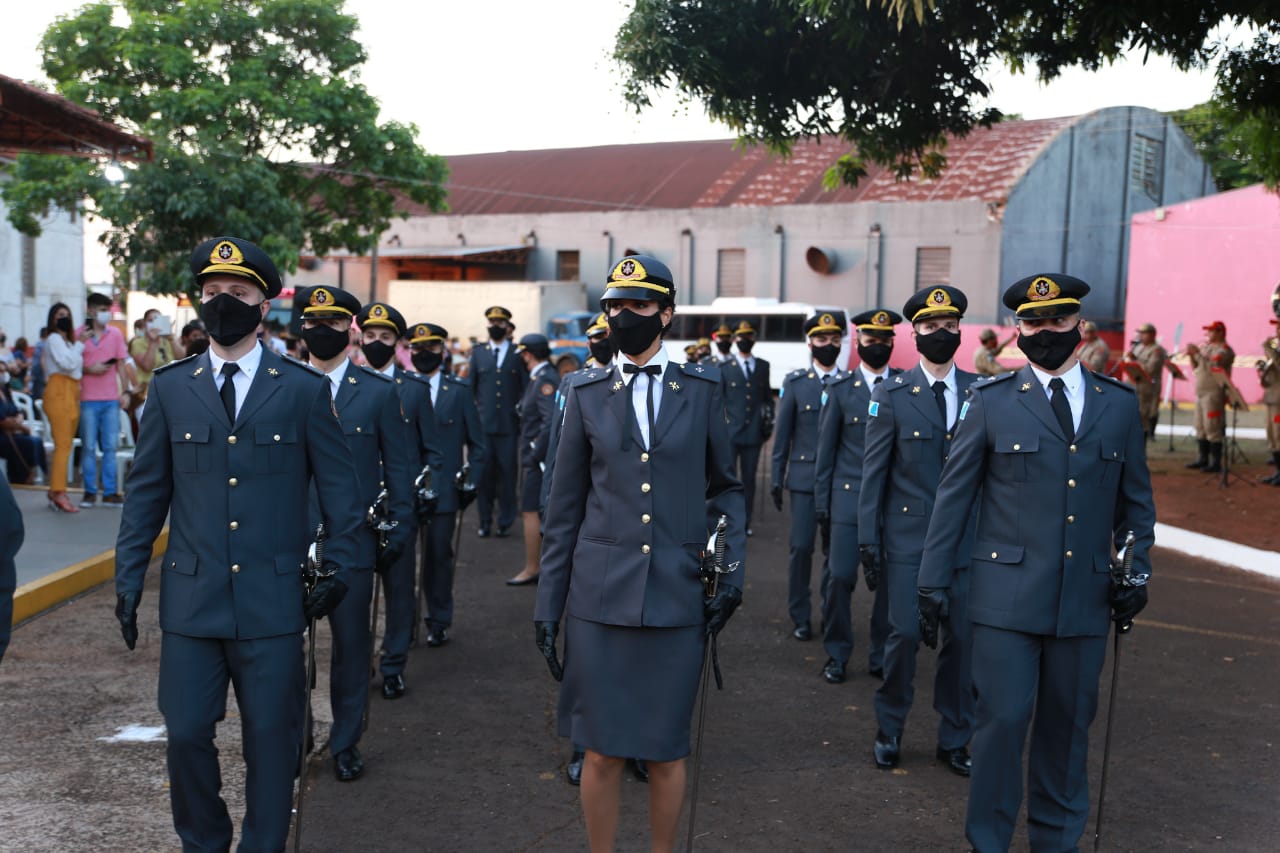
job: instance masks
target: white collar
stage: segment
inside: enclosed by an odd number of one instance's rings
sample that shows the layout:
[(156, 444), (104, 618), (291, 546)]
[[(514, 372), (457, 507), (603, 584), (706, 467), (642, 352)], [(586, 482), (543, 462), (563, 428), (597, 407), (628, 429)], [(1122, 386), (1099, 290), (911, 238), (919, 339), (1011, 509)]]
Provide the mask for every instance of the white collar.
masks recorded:
[[(953, 361), (946, 376), (942, 379), (947, 389), (953, 392), (957, 392), (956, 372), (956, 368)], [(927, 368), (922, 360), (920, 363), (921, 372), (929, 383), (931, 388), (934, 381), (938, 381), (934, 376)]]
[(872, 372), (865, 362), (860, 362), (858, 368), (862, 374), (867, 385), (874, 385), (876, 378), (888, 379), (888, 374), (889, 367), (887, 363), (880, 373), (876, 373)]
[(834, 377), (838, 376), (840, 371), (838, 364), (834, 365), (829, 369), (823, 368), (818, 362), (813, 361), (811, 365), (816, 374), (820, 379), (824, 377)]
[[(664, 347), (660, 346), (655, 355), (644, 364), (639, 366), (656, 365), (660, 367), (659, 378), (664, 374), (670, 361)], [(632, 357), (622, 353), (617, 362), (622, 381), (629, 386), (632, 379), (639, 374), (623, 372), (622, 368), (625, 363), (636, 363)]]
[[(1060, 377), (1064, 381), (1065, 391), (1071, 396), (1077, 396), (1082, 390), (1084, 383), (1084, 373), (1081, 365), (1078, 361), (1075, 365)], [(1032, 363), (1028, 362), (1035, 376), (1042, 386), (1047, 394), (1052, 392), (1048, 386), (1050, 381), (1054, 378), (1051, 374), (1045, 372)]]
[(351, 362), (349, 358), (343, 358), (333, 369), (325, 374), (329, 381), (333, 383), (335, 387), (338, 387), (346, 373)]
[[(252, 380), (261, 362), (263, 350), (261, 343), (257, 342), (251, 350), (235, 362), (241, 372), (245, 374), (248, 379)], [(212, 371), (215, 376), (220, 374), (223, 366), (228, 360), (221, 358), (211, 347), (207, 350), (211, 363)]]
[(376, 372), (394, 379), (395, 370), (397, 366), (396, 357), (393, 355), (386, 366), (382, 369), (376, 370)]
[(551, 363), (548, 361), (543, 361), (536, 364), (529, 372), (530, 379), (534, 379), (544, 366), (545, 366)]

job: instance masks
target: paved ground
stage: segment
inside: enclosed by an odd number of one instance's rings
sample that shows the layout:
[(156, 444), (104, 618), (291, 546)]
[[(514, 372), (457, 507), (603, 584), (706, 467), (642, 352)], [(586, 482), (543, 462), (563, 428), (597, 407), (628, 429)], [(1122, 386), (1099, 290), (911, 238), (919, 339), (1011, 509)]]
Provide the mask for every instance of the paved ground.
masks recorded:
[[(16, 558), (17, 583), (21, 585), (114, 548), (121, 515), (120, 506), (100, 505), (71, 515), (49, 509), (46, 487), (15, 487), (13, 491), (23, 515), (25, 530), (24, 543)], [(83, 493), (72, 489), (68, 494), (77, 505)]]
[[(311, 765), (303, 849), (314, 851), (554, 851), (586, 849), (576, 791), (562, 781), (568, 747), (554, 733), (555, 686), (532, 645), (532, 590), (503, 587), (521, 559), (520, 539), (478, 541), (467, 523), (459, 572), (456, 639), (446, 648), (414, 651), (407, 674), (410, 693), (397, 703), (373, 699), (370, 728), (362, 746), (369, 771), (357, 784), (338, 784), (326, 754)], [(855, 652), (854, 677), (843, 686), (826, 685), (818, 674), (824, 658), (820, 645), (790, 640), (785, 604), (785, 519), (770, 508), (756, 525), (745, 604), (722, 638), (726, 691), (712, 695), (698, 821), (700, 850), (746, 851), (962, 849), (966, 783), (932, 761), (931, 664), (922, 666), (917, 707), (906, 732), (904, 763), (895, 773), (880, 773), (871, 763), (873, 681), (864, 672), (865, 644)], [(1280, 733), (1280, 582), (1157, 551), (1153, 601), (1125, 646), (1104, 846), (1116, 850), (1272, 850), (1280, 828), (1280, 774), (1276, 754)], [(163, 746), (160, 742), (104, 743), (122, 725), (160, 726), (154, 692), (159, 640), (153, 587), (144, 598), (140, 646), (132, 655), (124, 649), (111, 614), (113, 594), (103, 587), (19, 628), (0, 672), (0, 717), (5, 724), (0, 770), (0, 851), (176, 850), (168, 812)], [(234, 702), (220, 733), (225, 794), (238, 821), (242, 775)], [(620, 851), (647, 850), (644, 785), (626, 780)], [(1090, 759), (1096, 797), (1110, 664)], [(860, 588), (856, 607), (864, 614), (868, 599)], [(326, 701), (315, 703), (324, 730)]]

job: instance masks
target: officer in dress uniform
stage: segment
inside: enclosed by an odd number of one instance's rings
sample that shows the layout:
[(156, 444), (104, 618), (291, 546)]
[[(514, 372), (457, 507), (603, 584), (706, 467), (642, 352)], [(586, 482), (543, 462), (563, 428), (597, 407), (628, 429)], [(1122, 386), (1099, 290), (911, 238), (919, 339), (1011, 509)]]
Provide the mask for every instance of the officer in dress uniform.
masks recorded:
[(426, 322), (414, 324), (410, 333), (411, 361), (428, 386), (433, 440), (441, 455), (440, 465), (432, 465), (433, 484), (438, 497), (435, 512), (427, 519), (426, 550), (421, 556), (421, 585), (426, 604), (427, 648), (437, 648), (447, 644), (453, 617), (453, 590), (455, 559), (452, 544), (458, 512), (462, 509), (455, 481), (465, 461), (469, 464), (472, 481), (479, 482), (488, 463), (486, 435), (482, 429), (470, 381), (447, 373), (443, 365), (448, 333), (444, 327)]
[(1187, 347), (1187, 353), (1193, 365), (1196, 391), (1195, 430), (1198, 443), (1198, 459), (1186, 464), (1187, 468), (1196, 468), (1212, 473), (1221, 472), (1221, 462), (1225, 438), (1225, 411), (1227, 403), (1226, 386), (1230, 379), (1235, 356), (1234, 350), (1226, 343), (1226, 325), (1221, 321), (1215, 321), (1204, 327), (1207, 339), (1203, 347), (1191, 342)]
[[(772, 452), (772, 479), (771, 496), (776, 509), (782, 511), (784, 487), (791, 492), (791, 523), (788, 571), (788, 610), (794, 626), (804, 629), (804, 639), (811, 637), (811, 603), (810, 584), (815, 534), (818, 528), (815, 515), (814, 494), (819, 415), (826, 399), (828, 385), (843, 375), (837, 365), (846, 324), (844, 312), (831, 311), (815, 314), (806, 320), (804, 328), (812, 358), (811, 367), (794, 370), (785, 379), (779, 393), (777, 427)], [(829, 549), (830, 526), (824, 524), (822, 543), (824, 558)]]
[(1124, 360), (1134, 362), (1142, 368), (1138, 377), (1126, 376), (1126, 380), (1136, 388), (1145, 433), (1149, 439), (1154, 439), (1159, 407), (1159, 396), (1163, 381), (1164, 366), (1168, 355), (1162, 346), (1156, 342), (1157, 329), (1150, 323), (1142, 323), (1137, 330), (1137, 336)]
[(1099, 337), (1096, 323), (1087, 320), (1082, 326), (1081, 331), (1082, 342), (1078, 351), (1077, 356), (1081, 363), (1092, 372), (1099, 373), (1105, 372), (1107, 363), (1110, 357), (1110, 349), (1106, 342)]
[[(859, 505), (858, 533), (867, 588), (884, 587), (889, 607), (890, 633), (885, 645), (884, 678), (875, 695), (878, 728), (872, 752), (878, 768), (891, 769), (898, 765), (905, 722), (912, 706), (917, 654), (920, 636), (916, 601), (923, 529), (927, 529), (941, 472), (949, 454), (960, 405), (978, 374), (957, 369), (953, 358), (961, 342), (960, 325), (968, 300), (958, 288), (939, 284), (916, 292), (906, 303), (902, 312), (911, 323), (920, 363), (874, 388), (869, 409)], [(967, 749), (975, 719), (969, 660), (971, 646), (966, 607), (968, 554), (973, 524), (961, 546), (951, 590), (950, 611), (934, 680), (934, 707), (939, 714), (935, 756), (958, 775), (969, 776), (970, 758)]]
[[(1266, 407), (1266, 435), (1272, 462), (1276, 469), (1275, 474), (1262, 479), (1265, 483), (1280, 486), (1280, 336), (1270, 336), (1262, 342), (1263, 359), (1256, 364), (1260, 383), (1264, 390), (1263, 401)], [(1280, 325), (1280, 319), (1274, 319), (1270, 322), (1274, 325)]]
[(0, 476), (0, 663), (9, 643), (13, 609), (13, 596), (16, 586), (16, 570), (15, 557), (23, 542), (24, 530), (22, 515), (6, 479)]
[[(821, 585), (825, 650), (829, 655), (822, 672), (825, 681), (835, 684), (845, 681), (847, 664), (854, 646), (851, 601), (856, 584), (859, 560), (858, 537), (858, 504), (862, 475), (866, 423), (873, 387), (902, 371), (888, 366), (894, 343), (894, 326), (902, 321), (900, 314), (884, 309), (871, 309), (852, 317), (857, 332), (858, 368), (832, 382), (820, 416), (815, 483), (815, 510), (819, 524), (831, 524), (830, 554)], [(885, 644), (889, 631), (887, 596), (882, 586), (875, 590), (870, 621), (869, 674), (882, 678)], [(807, 626), (797, 626), (794, 637), (808, 640)]]
[(696, 340), (694, 357), (687, 360), (696, 363), (708, 363), (713, 359), (711, 339), (707, 337), (703, 337)]
[(734, 447), (735, 469), (743, 486), (746, 506), (746, 536), (752, 536), (752, 518), (756, 488), (756, 473), (762, 446), (772, 432), (774, 416), (769, 375), (769, 362), (751, 355), (756, 340), (756, 329), (743, 320), (734, 331), (735, 353), (721, 364), (722, 379), (725, 385), (724, 395), (731, 439)]
[[(199, 312), (213, 342), (207, 351), (155, 370), (131, 470), (116, 549), (117, 617), (130, 650), (137, 641), (137, 610), (155, 539), (168, 518), (171, 533), (162, 564), (159, 613), (162, 632), (158, 700), (166, 725), (166, 749), (174, 825), (185, 850), (228, 850), (234, 834), (221, 793), (221, 774), (214, 740), (217, 723), (225, 717), (228, 681), (234, 684), (241, 720), (247, 796), (240, 841), (241, 850), (283, 850), (289, 831), (293, 783), (300, 762), (305, 678), (301, 638), (308, 619), (326, 616), (342, 599), (359, 568), (370, 565), (374, 555), (363, 533), (363, 508), (350, 485), (357, 476), (323, 375), (261, 346), (254, 334), (282, 285), (274, 263), (258, 246), (237, 237), (218, 237), (195, 248), (190, 261), (200, 298)], [(307, 493), (314, 483), (329, 536), (324, 553), (325, 569), (336, 572), (304, 594), (303, 571), (314, 528), (308, 521)]]
[[(562, 616), (566, 625), (565, 657), (559, 709), (560, 732), (588, 750), (580, 784), (591, 849), (612, 849), (616, 833), (620, 779), (625, 755), (648, 759), (651, 837), (654, 849), (673, 849), (684, 793), (690, 729), (707, 635), (719, 632), (741, 599), (744, 550), (742, 488), (734, 476), (717, 368), (702, 365), (669, 363), (660, 340), (674, 313), (675, 287), (667, 266), (648, 256), (628, 256), (614, 265), (601, 303), (609, 315), (610, 336), (621, 353), (619, 370), (590, 369), (574, 376), (567, 398), (549, 499), (535, 620), (538, 645), (555, 677), (562, 677), (554, 642)], [(699, 568), (710, 526), (723, 514), (728, 520), (726, 565), (735, 568), (721, 580), (717, 596), (705, 600)]]
[(722, 364), (733, 360), (732, 348), (733, 344), (733, 330), (726, 324), (722, 323), (717, 329), (713, 336), (716, 351), (710, 355), (714, 364)]
[(525, 547), (525, 564), (517, 574), (506, 582), (509, 586), (520, 586), (537, 583), (539, 575), (539, 555), (541, 540), (539, 512), (541, 505), (543, 474), (556, 391), (561, 377), (549, 360), (551, 352), (549, 341), (544, 335), (534, 333), (523, 336), (517, 349), (529, 379), (519, 406), (520, 433), (520, 452), (522, 473), (520, 503), (523, 520)]
[[(355, 365), (346, 355), (352, 321), (362, 308), (354, 295), (336, 287), (316, 286), (295, 291), (295, 301), (302, 306), (302, 336), (308, 350), (309, 364), (325, 375), (343, 430), (347, 447), (356, 467), (356, 492), (364, 507), (373, 507), (383, 487), (387, 491), (386, 516), (395, 526), (385, 534), (386, 544), (373, 560), (353, 570), (347, 596), (328, 618), (333, 635), (331, 663), (330, 696), (333, 718), (329, 746), (334, 759), (334, 774), (339, 781), (353, 781), (363, 774), (363, 762), (358, 748), (368, 696), (368, 668), (371, 655), (370, 614), (374, 568), (385, 573), (405, 554), (412, 552), (416, 521), (413, 511), (413, 482), (418, 472), (412, 465), (412, 438), (406, 425), (394, 381), (377, 371)], [(377, 533), (367, 525), (361, 527), (370, 555), (376, 552)]]
[(472, 346), (468, 375), (471, 381), (485, 437), (488, 461), (484, 470), (484, 478), (477, 483), (478, 536), (489, 537), (492, 527), (495, 497), (498, 505), (496, 534), (500, 537), (509, 536), (517, 511), (516, 485), (519, 474), (518, 432), (519, 426), (516, 408), (528, 383), (528, 374), (516, 352), (511, 336), (515, 327), (511, 322), (511, 311), (501, 306), (493, 306), (485, 310), (489, 341)]
[[(433, 469), (441, 467), (443, 461), (436, 439), (428, 383), (420, 376), (399, 366), (395, 357), (397, 345), (407, 331), (402, 313), (382, 301), (363, 306), (357, 318), (362, 340), (362, 351), (369, 367), (391, 380), (399, 397), (403, 417), (408, 436), (408, 466), (415, 476), (429, 463)], [(403, 674), (411, 638), (415, 607), (415, 559), (412, 541), (402, 555), (382, 573), (386, 618), (380, 665), (383, 699), (393, 700), (403, 696), (406, 689)]]
[(1008, 850), (1022, 799), (1023, 753), (1030, 725), (1030, 757), (1026, 771), (1029, 843), (1032, 850), (1076, 850), (1090, 810), (1087, 773), (1088, 729), (1097, 711), (1097, 691), (1111, 618), (1120, 626), (1130, 623), (1146, 603), (1146, 586), (1112, 588), (1109, 572), (1114, 547), (1131, 529), (1136, 537), (1133, 572), (1148, 575), (1155, 517), (1141, 421), (1133, 388), (1082, 367), (1074, 355), (1079, 339), (1081, 300), (1090, 287), (1078, 278), (1052, 273), (1026, 277), (1004, 292), (1003, 303), (1017, 314), (1020, 349), (1030, 361), (1021, 370), (972, 385), (939, 486), (925, 541), (918, 589), (922, 639), (932, 647), (955, 579), (974, 501), (980, 502), (970, 565), (969, 615), (973, 637), (972, 677), (978, 698), (966, 836), (979, 853)]

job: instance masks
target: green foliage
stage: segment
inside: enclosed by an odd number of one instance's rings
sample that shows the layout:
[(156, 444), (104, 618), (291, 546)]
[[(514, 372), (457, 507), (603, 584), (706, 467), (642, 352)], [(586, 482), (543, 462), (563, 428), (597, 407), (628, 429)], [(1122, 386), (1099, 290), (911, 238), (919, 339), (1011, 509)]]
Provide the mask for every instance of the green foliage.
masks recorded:
[(1274, 131), (1267, 130), (1265, 122), (1255, 117), (1244, 115), (1216, 100), (1212, 100), (1186, 109), (1174, 111), (1169, 114), (1192, 141), (1200, 155), (1210, 167), (1217, 189), (1222, 191), (1262, 182), (1266, 178), (1255, 161), (1254, 152), (1264, 149), (1274, 138)]
[(366, 54), (355, 37), (358, 22), (329, 0), (114, 0), (94, 3), (50, 26), (41, 43), (45, 69), (60, 94), (94, 109), (113, 122), (155, 142), (154, 161), (126, 166), (127, 182), (116, 186), (101, 177), (105, 164), (53, 156), (23, 155), (0, 191), (16, 227), (28, 234), (39, 233), (38, 218), (54, 207), (74, 209), (87, 197), (113, 228), (104, 238), (113, 263), (119, 266), (143, 265), (145, 287), (154, 292), (180, 292), (190, 287), (187, 256), (197, 242), (218, 234), (234, 234), (263, 245), (282, 269), (294, 271), (302, 248), (320, 254), (341, 248), (364, 254), (395, 214), (394, 192), (437, 210), (444, 208), (445, 163), (417, 146), (415, 127), (391, 121), (378, 124), (378, 104), (357, 79)]

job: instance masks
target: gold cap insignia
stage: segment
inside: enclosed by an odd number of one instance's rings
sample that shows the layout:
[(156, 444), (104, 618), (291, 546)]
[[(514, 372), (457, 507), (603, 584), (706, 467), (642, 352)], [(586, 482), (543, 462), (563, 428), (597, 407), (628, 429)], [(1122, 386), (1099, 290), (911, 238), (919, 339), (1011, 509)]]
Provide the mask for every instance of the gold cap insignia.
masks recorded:
[(1030, 301), (1039, 302), (1057, 298), (1060, 294), (1060, 287), (1051, 279), (1045, 276), (1041, 276), (1034, 279), (1028, 288), (1027, 297)]
[(239, 265), (244, 263), (243, 256), (238, 247), (233, 243), (229, 241), (221, 241), (215, 246), (210, 255), (210, 263), (215, 264), (230, 264)]
[(326, 289), (321, 287), (315, 289), (311, 295), (310, 304), (314, 306), (323, 306), (332, 303), (333, 299), (332, 294)]
[(633, 258), (626, 258), (616, 265), (609, 277), (611, 281), (643, 281), (647, 276), (647, 272), (642, 264)]
[(892, 325), (888, 313), (883, 311), (880, 311), (875, 314), (872, 319), (873, 324), (877, 326), (888, 326)]
[(819, 324), (823, 326), (834, 326), (835, 322), (834, 317), (830, 314), (822, 314), (819, 320)]
[(375, 319), (385, 319), (387, 315), (386, 309), (380, 304), (376, 304), (371, 308), (369, 316)]
[(953, 303), (947, 291), (941, 288), (936, 288), (929, 294), (928, 301), (935, 306), (949, 306)]

